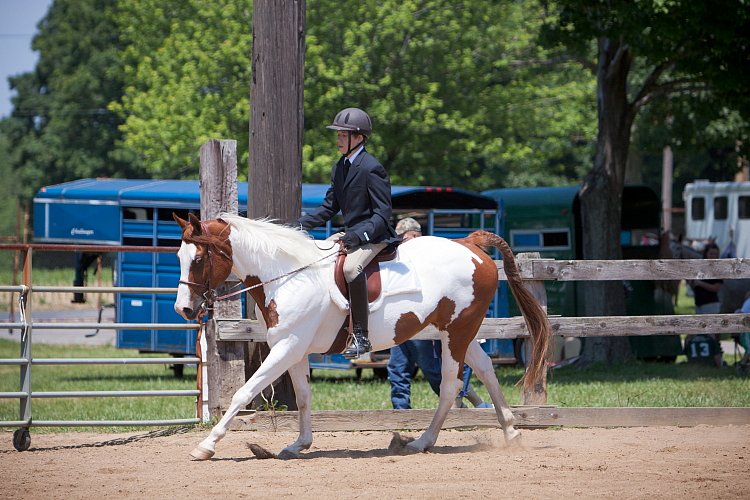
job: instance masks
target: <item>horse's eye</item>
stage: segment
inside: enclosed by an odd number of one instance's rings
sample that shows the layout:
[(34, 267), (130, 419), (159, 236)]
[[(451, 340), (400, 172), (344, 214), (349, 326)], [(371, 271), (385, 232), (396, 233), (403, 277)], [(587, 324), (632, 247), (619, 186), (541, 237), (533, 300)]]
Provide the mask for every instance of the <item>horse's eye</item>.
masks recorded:
[(200, 263), (201, 263), (203, 257), (201, 256), (196, 256), (196, 259), (195, 257), (194, 262), (199, 264)]

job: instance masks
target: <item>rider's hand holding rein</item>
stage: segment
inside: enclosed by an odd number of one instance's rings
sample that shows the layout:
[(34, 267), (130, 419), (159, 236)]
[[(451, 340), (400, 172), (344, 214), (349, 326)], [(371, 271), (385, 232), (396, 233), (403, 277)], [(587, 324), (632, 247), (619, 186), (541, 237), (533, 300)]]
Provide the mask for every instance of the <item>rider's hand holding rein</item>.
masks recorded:
[(357, 247), (361, 244), (361, 240), (355, 233), (351, 232), (347, 232), (339, 239), (344, 245), (347, 250), (351, 250)]

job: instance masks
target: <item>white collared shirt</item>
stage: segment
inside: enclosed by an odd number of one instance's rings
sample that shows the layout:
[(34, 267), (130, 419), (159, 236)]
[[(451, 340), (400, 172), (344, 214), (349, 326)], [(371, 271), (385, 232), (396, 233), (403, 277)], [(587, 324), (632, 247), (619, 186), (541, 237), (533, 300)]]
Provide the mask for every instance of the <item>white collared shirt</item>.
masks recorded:
[(351, 164), (353, 164), (356, 158), (362, 151), (364, 149), (364, 145), (361, 145), (354, 153), (352, 156), (347, 157), (349, 160)]

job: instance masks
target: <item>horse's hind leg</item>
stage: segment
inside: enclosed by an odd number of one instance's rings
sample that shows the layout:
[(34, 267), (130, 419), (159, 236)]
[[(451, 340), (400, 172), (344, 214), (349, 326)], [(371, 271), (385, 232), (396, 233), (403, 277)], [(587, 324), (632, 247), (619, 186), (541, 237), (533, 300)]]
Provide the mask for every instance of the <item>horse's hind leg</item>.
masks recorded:
[(503, 395), (490, 358), (477, 342), (471, 342), (466, 354), (466, 362), (474, 371), (479, 380), (483, 383), (489, 394), (493, 403), (507, 443), (509, 443), (520, 437), (520, 432), (514, 428), (515, 419)]
[(265, 360), (253, 375), (232, 397), (230, 406), (219, 422), (213, 428), (207, 438), (194, 448), (190, 455), (194, 460), (206, 460), (214, 456), (216, 443), (225, 436), (230, 422), (237, 413), (248, 405), (261, 391), (288, 370), (290, 364), (304, 357), (304, 350), (299, 354), (293, 351), (298, 350), (289, 339), (283, 339), (273, 346)]
[(288, 446), (279, 454), (279, 458), (298, 457), (300, 452), (310, 448), (313, 440), (311, 420), (311, 394), (309, 378), (309, 364), (307, 356), (304, 356), (302, 360), (290, 367), (288, 371), (293, 384), (298, 409), (299, 427), (299, 434), (298, 438), (295, 442)]
[(459, 374), (459, 364), (453, 357), (448, 346), (448, 342), (444, 340), (442, 343), (442, 357), (440, 395), (438, 407), (429, 426), (419, 438), (409, 443), (407, 447), (414, 450), (422, 452), (434, 446), (443, 424), (463, 384), (462, 378)]

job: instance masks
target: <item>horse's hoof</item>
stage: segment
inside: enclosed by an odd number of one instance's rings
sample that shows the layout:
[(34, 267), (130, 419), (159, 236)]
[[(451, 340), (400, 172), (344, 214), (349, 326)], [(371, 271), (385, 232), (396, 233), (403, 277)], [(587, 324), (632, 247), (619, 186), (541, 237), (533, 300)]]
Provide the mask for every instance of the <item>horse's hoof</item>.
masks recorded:
[(425, 445), (421, 443), (419, 439), (409, 442), (405, 446), (403, 450), (410, 454), (417, 453), (424, 453), (428, 451), (430, 447)]
[(516, 447), (521, 445), (521, 432), (515, 429), (511, 429), (513, 430), (505, 433), (505, 437), (506, 445)]
[(191, 459), (195, 461), (204, 461), (209, 459), (213, 457), (216, 451), (209, 450), (198, 445), (192, 450), (190, 454)]
[(300, 453), (287, 449), (283, 449), (277, 456), (278, 459), (287, 460), (292, 459), (296, 459), (300, 458)]

